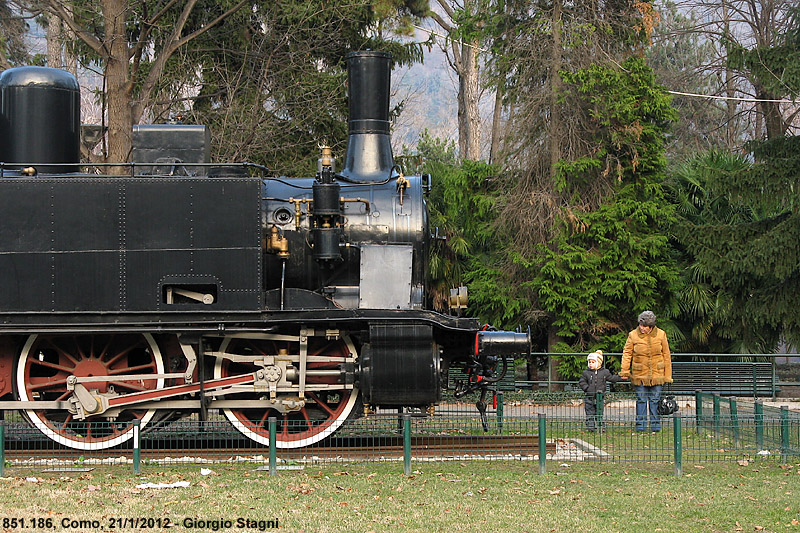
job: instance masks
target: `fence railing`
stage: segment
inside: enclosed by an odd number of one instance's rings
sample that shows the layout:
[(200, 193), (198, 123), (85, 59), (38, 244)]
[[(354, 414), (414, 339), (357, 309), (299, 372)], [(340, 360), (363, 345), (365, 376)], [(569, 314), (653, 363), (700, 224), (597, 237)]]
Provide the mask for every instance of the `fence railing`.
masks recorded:
[[(252, 442), (223, 419), (167, 421), (141, 428), (134, 422), (132, 439), (112, 449), (71, 449), (51, 441), (21, 418), (10, 417), (0, 423), (0, 474), (35, 469), (54, 472), (79, 471), (103, 467), (131, 468), (136, 474), (144, 469), (215, 464), (240, 465), (267, 470), (273, 475), (282, 469), (302, 468), (308, 465), (361, 461), (401, 462), (406, 472), (413, 462), (450, 461), (538, 461), (539, 471), (545, 473), (548, 461), (670, 462), (679, 476), (684, 462), (765, 461), (787, 461), (800, 455), (800, 413), (785, 406), (775, 406), (705, 393), (677, 397), (679, 412), (661, 419), (660, 432), (635, 432), (635, 399), (629, 394), (599, 395), (597, 414), (587, 419), (582, 403), (583, 395), (564, 393), (543, 394), (524, 403), (505, 401), (502, 393), (484, 421), (474, 407), (466, 403), (444, 405), (433, 414), (382, 412), (346, 422), (333, 436), (305, 448), (277, 448), (274, 444), (278, 438), (275, 420), (270, 422), (270, 447)], [(291, 426), (283, 425), (282, 431), (292, 432)]]
[[(695, 390), (740, 396), (767, 397), (776, 398), (782, 387), (800, 389), (800, 356), (795, 354), (721, 354), (697, 353), (672, 353), (674, 383), (669, 386), (677, 394), (693, 394)], [(571, 390), (577, 388), (577, 380), (559, 378), (550, 359), (569, 357), (586, 358), (586, 353), (558, 353), (539, 352), (530, 354), (534, 359), (544, 363), (544, 370), (539, 370), (535, 379), (521, 379), (517, 376), (507, 376), (502, 384), (508, 390), (513, 388), (536, 391), (555, 391), (561, 389)], [(610, 366), (610, 361), (621, 362), (622, 353), (617, 352), (609, 352), (605, 354), (604, 366)], [(790, 364), (789, 360), (796, 360)]]

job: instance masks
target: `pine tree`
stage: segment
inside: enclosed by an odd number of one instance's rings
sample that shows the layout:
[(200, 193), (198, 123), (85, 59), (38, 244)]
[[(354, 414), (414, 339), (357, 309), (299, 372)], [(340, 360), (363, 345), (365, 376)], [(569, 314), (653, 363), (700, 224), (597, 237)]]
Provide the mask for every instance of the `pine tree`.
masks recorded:
[[(743, 352), (762, 352), (774, 350), (782, 339), (797, 345), (800, 341), (800, 320), (795, 303), (800, 296), (800, 248), (797, 244), (800, 233), (800, 182), (800, 136), (789, 136), (796, 112), (785, 115), (771, 102), (761, 102), (767, 125), (767, 140), (751, 141), (747, 146), (751, 163), (738, 171), (709, 173), (705, 184), (709, 197), (699, 217), (682, 217), (676, 227), (677, 238), (691, 255), (717, 295), (718, 305), (712, 316), (720, 326), (720, 331)], [(796, 97), (800, 91), (800, 21), (795, 17), (795, 26), (783, 36), (778, 46), (762, 47), (746, 50), (740, 47), (731, 49), (730, 64), (737, 68), (747, 69), (762, 93), (775, 98)], [(728, 205), (734, 217), (722, 216), (714, 206)]]

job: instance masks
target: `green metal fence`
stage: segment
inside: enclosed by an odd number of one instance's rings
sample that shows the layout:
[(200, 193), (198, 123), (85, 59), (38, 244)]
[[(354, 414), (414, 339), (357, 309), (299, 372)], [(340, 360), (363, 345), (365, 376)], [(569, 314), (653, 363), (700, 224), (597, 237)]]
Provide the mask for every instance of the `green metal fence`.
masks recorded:
[[(446, 404), (433, 413), (384, 411), (345, 422), (334, 435), (308, 447), (279, 448), (250, 441), (221, 416), (203, 421), (194, 418), (131, 427), (132, 438), (111, 449), (69, 449), (45, 437), (20, 417), (8, 416), (0, 425), (0, 475), (11, 475), (32, 471), (68, 472), (106, 467), (129, 468), (134, 472), (184, 465), (241, 464), (269, 470), (272, 475), (283, 469), (302, 468), (308, 465), (362, 461), (395, 462), (408, 472), (412, 464), (439, 461), (529, 461), (538, 463), (540, 473), (553, 461), (664, 462), (673, 464), (679, 476), (685, 463), (760, 461), (790, 461), (800, 457), (800, 412), (784, 406), (705, 393), (677, 397), (679, 412), (662, 420), (660, 432), (635, 432), (635, 398), (630, 394), (599, 395), (598, 412), (592, 421), (596, 431), (588, 430), (582, 402), (584, 396), (573, 393), (548, 393), (513, 401), (513, 395), (499, 394), (483, 419), (472, 403)], [(270, 424), (270, 441), (277, 442), (276, 422)], [(281, 431), (293, 432), (293, 427), (283, 425)]]

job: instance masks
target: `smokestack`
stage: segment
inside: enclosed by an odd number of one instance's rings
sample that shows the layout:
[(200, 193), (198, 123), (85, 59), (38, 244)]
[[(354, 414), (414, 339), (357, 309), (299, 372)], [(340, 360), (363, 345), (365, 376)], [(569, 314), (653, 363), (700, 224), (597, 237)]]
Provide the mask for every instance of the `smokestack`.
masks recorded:
[(381, 181), (388, 178), (394, 163), (391, 146), (389, 116), (389, 106), (391, 54), (386, 52), (366, 51), (350, 52), (346, 57), (348, 67), (349, 135), (344, 168), (340, 174), (353, 180), (362, 181)]

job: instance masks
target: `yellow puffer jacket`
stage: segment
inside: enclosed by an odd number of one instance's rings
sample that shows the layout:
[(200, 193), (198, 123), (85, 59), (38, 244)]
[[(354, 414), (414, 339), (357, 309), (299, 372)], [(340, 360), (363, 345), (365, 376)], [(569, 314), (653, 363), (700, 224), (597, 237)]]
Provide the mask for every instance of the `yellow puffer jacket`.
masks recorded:
[(620, 376), (631, 378), (631, 382), (635, 385), (653, 386), (672, 382), (671, 356), (665, 332), (654, 326), (648, 334), (642, 334), (638, 327), (629, 333), (623, 352)]

